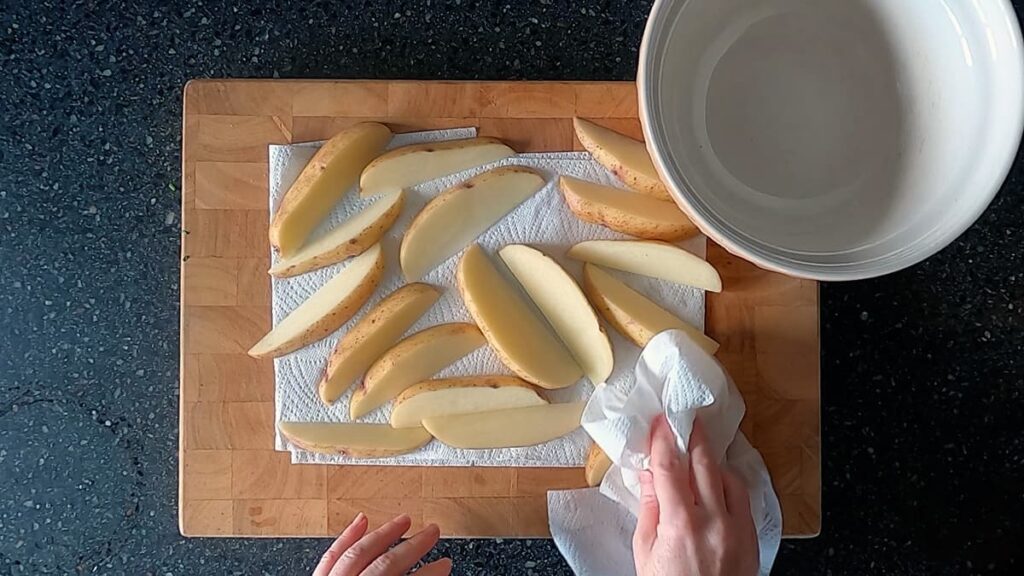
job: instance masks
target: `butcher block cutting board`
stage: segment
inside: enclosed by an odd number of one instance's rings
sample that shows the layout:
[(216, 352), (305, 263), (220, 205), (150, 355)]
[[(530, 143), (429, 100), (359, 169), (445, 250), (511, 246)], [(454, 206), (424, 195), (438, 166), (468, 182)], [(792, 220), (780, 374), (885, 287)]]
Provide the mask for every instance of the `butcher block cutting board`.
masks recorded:
[[(402, 512), (413, 517), (413, 528), (435, 521), (447, 537), (548, 537), (546, 491), (585, 486), (582, 468), (464, 468), (291, 465), (288, 453), (274, 451), (274, 361), (250, 359), (245, 352), (271, 327), (268, 230), (268, 145), (327, 139), (351, 124), (371, 119), (385, 123), (396, 132), (477, 125), (481, 136), (497, 136), (520, 152), (581, 150), (570, 120), (578, 115), (641, 139), (634, 83), (205, 80), (189, 82), (184, 91), (182, 170), (182, 220), (179, 511), (180, 531), (187, 536), (334, 536), (361, 510), (374, 526)], [(782, 505), (785, 535), (808, 536), (819, 532), (821, 519), (818, 284), (763, 271), (709, 243), (708, 258), (722, 274), (725, 292), (707, 295), (706, 331), (722, 344), (718, 356), (747, 400), (747, 415), (740, 427), (764, 456)]]

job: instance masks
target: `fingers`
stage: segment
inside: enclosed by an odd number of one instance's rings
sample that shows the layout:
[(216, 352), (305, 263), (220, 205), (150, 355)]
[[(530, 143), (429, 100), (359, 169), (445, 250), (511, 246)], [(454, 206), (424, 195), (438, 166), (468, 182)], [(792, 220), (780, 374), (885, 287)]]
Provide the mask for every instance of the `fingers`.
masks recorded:
[(395, 576), (404, 575), (426, 555), (440, 539), (440, 531), (437, 525), (431, 524), (404, 542), (393, 548), (377, 558), (362, 572), (362, 576)]
[(314, 571), (312, 576), (327, 576), (344, 552), (357, 542), (365, 534), (368, 524), (366, 517), (361, 511), (331, 545), (322, 557)]
[(442, 559), (429, 563), (413, 573), (414, 576), (449, 576), (452, 568), (452, 561), (448, 558), (442, 558)]
[(743, 479), (731, 470), (723, 470), (722, 475), (725, 500), (728, 512), (731, 516), (739, 518), (752, 518), (751, 514), (750, 501), (748, 490)]
[(641, 496), (637, 524), (634, 534), (633, 541), (634, 557), (643, 558), (653, 547), (657, 534), (657, 528), (659, 521), (659, 505), (655, 492), (653, 476), (650, 471), (645, 470), (640, 472)]
[(675, 437), (664, 416), (659, 416), (653, 424), (651, 438), (651, 456), (650, 469), (653, 476), (653, 483), (661, 517), (670, 520), (680, 517), (693, 507), (695, 501), (688, 477), (688, 467), (676, 445)]
[(331, 571), (328, 576), (355, 576), (361, 574), (365, 568), (407, 532), (411, 526), (411, 519), (405, 514), (399, 516), (358, 540), (355, 544), (347, 549)]
[(689, 445), (690, 463), (692, 467), (694, 482), (694, 491), (696, 492), (698, 505), (705, 507), (713, 512), (722, 513), (726, 511), (720, 466), (712, 452), (712, 448), (699, 418), (694, 421)]

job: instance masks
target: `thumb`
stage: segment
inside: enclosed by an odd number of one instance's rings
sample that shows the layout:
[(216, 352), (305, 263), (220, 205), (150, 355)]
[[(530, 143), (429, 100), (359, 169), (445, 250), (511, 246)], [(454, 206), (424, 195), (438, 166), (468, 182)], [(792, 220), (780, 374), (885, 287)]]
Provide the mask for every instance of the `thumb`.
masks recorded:
[(634, 555), (637, 560), (644, 558), (651, 550), (656, 539), (660, 513), (660, 507), (655, 493), (653, 475), (649, 470), (642, 470), (639, 474), (641, 492), (639, 509), (636, 528), (634, 533), (633, 544)]

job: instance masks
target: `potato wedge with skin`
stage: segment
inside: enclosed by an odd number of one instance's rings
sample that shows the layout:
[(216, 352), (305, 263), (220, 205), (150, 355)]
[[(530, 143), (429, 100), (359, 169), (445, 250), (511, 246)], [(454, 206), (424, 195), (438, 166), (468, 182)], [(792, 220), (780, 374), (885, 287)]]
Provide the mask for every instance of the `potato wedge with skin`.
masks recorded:
[(594, 487), (599, 486), (610, 467), (612, 462), (603, 450), (596, 443), (592, 443), (588, 452), (584, 468), (585, 476), (588, 486)]
[(622, 271), (669, 281), (715, 292), (721, 292), (722, 286), (721, 277), (712, 265), (705, 260), (672, 244), (656, 241), (606, 240), (584, 241), (573, 246), (567, 253), (570, 258)]
[(339, 340), (328, 359), (327, 366), (318, 388), (321, 400), (326, 404), (331, 404), (390, 347), (436, 302), (440, 295), (438, 289), (426, 284), (417, 283), (406, 285), (393, 292), (382, 300), (362, 318)]
[(249, 355), (257, 358), (276, 357), (292, 352), (324, 338), (339, 328), (357, 312), (375, 291), (383, 275), (384, 265), (383, 250), (376, 244), (355, 258), (343, 269), (283, 319), (266, 335), (248, 351)]
[(538, 250), (524, 245), (507, 245), (498, 252), (500, 256), (534, 303), (538, 307), (588, 378), (595, 384), (604, 383), (611, 373), (614, 362), (611, 344), (594, 311), (580, 287), (558, 263)]
[(486, 344), (484, 336), (475, 325), (467, 323), (452, 323), (434, 326), (416, 333), (404, 339), (386, 352), (370, 366), (361, 385), (354, 391), (350, 404), (350, 414), (353, 419), (359, 418), (382, 405), (415, 384), (432, 376), (444, 368)]
[(588, 297), (605, 319), (619, 332), (642, 349), (656, 335), (664, 330), (677, 329), (688, 334), (699, 346), (710, 354), (714, 354), (719, 347), (718, 343), (693, 326), (658, 305), (602, 269), (591, 264), (585, 264), (583, 274), (584, 281), (583, 288)]
[(559, 186), (568, 207), (581, 220), (601, 225), (618, 232), (641, 238), (668, 241), (677, 241), (697, 235), (699, 231), (679, 208), (672, 202), (614, 187), (565, 176), (559, 178)]
[(395, 399), (390, 421), (391, 426), (398, 428), (421, 427), (423, 419), (444, 417), (452, 415), (492, 411), (548, 404), (534, 387), (524, 380), (515, 377), (495, 375), (491, 376), (477, 376), (432, 380), (419, 383), (406, 390)]
[(423, 420), (423, 427), (444, 444), (457, 448), (468, 449), (491, 449), (530, 446), (544, 443), (568, 434), (580, 427), (580, 421), (586, 402), (550, 404), (515, 409), (445, 416)]
[(399, 190), (451, 174), (513, 156), (516, 152), (495, 138), (478, 137), (473, 138), (416, 144), (390, 150), (369, 163), (360, 176), (360, 195), (365, 197), (381, 193)]
[(283, 422), (279, 424), (280, 433), (297, 447), (316, 453), (345, 455), (355, 458), (376, 458), (399, 455), (413, 451), (432, 441), (432, 437), (423, 427), (413, 428), (395, 429), (386, 424), (307, 422)]
[(397, 192), (385, 196), (322, 236), (304, 245), (290, 256), (280, 258), (269, 270), (269, 274), (276, 277), (291, 277), (334, 264), (361, 253), (378, 242), (400, 215), (403, 203), (403, 192)]
[(303, 245), (311, 233), (330, 212), (334, 206), (352, 186), (356, 184), (363, 169), (380, 154), (391, 139), (392, 133), (385, 125), (373, 122), (363, 122), (348, 128), (327, 141), (315, 154), (286, 193), (273, 217), (269, 229), (269, 242), (284, 256), (292, 255)]
[(441, 263), (464, 248), (516, 207), (544, 187), (546, 183), (545, 177), (534, 169), (522, 166), (505, 166), (484, 172), (452, 187), (431, 200), (413, 220), (402, 239), (400, 254), (401, 266), (406, 279), (410, 281), (417, 280)]
[(582, 371), (570, 354), (537, 314), (530, 307), (518, 290), (501, 275), (478, 245), (474, 244), (467, 249), (457, 267), (457, 282), (467, 309), (502, 362), (523, 379), (547, 389), (563, 388), (575, 384), (582, 375)]
[(631, 189), (663, 200), (671, 200), (671, 196), (657, 172), (644, 143), (633, 139), (609, 129), (580, 118), (574, 118), (574, 126), (577, 138), (586, 150), (600, 163)]

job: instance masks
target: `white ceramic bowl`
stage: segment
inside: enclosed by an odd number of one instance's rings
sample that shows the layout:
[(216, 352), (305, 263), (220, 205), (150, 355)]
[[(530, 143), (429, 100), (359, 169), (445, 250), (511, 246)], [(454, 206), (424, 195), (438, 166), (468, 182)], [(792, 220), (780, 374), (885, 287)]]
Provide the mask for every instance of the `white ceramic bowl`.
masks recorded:
[(913, 265), (940, 250), (968, 228), (989, 204), (1005, 178), (1020, 142), (1024, 112), (1024, 69), (1019, 25), (1008, 0), (656, 0), (641, 46), (638, 80), (641, 115), (646, 142), (659, 171), (678, 203), (707, 235), (730, 251), (765, 268), (796, 276), (827, 280), (846, 280), (878, 276)]

